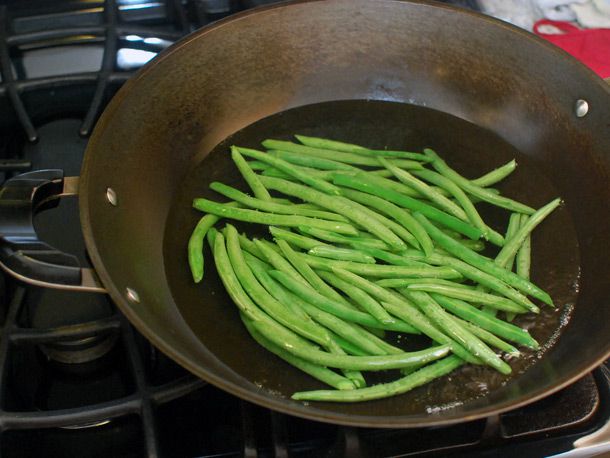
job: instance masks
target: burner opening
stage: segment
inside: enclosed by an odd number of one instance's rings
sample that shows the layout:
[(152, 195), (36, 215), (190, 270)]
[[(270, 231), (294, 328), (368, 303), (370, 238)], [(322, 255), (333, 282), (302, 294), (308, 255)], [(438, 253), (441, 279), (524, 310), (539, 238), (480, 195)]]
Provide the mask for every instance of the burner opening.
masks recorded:
[[(141, 456), (145, 447), (141, 422), (137, 415), (129, 415), (113, 419), (110, 423), (96, 427), (75, 429), (57, 428), (8, 431), (3, 433), (0, 448), (2, 456), (8, 458), (22, 458), (36, 456), (71, 456), (75, 457), (82, 456), (104, 458), (118, 456)], [(61, 451), (61, 455), (56, 454), (52, 451)]]
[[(7, 365), (5, 396), (5, 408), (10, 411), (46, 411), (70, 408), (85, 408), (94, 404), (116, 400), (134, 393), (136, 389), (134, 378), (127, 356), (127, 350), (123, 340), (115, 330), (101, 336), (103, 346), (106, 340), (114, 343), (111, 349), (104, 355), (88, 362), (78, 363), (66, 363), (51, 359), (48, 355), (49, 343), (44, 350), (40, 345), (28, 344), (13, 345), (10, 349)], [(87, 352), (86, 342), (72, 342), (73, 347), (85, 347), (79, 351)], [(53, 350), (57, 351), (57, 342), (53, 342)], [(63, 342), (63, 350), (67, 345)]]

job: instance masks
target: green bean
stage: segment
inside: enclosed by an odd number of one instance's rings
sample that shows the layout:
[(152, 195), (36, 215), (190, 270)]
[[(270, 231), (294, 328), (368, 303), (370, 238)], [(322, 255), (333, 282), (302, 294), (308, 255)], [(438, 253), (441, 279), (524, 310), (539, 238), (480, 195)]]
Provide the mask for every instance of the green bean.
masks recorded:
[(383, 157), (379, 157), (378, 160), (384, 167), (391, 171), (398, 180), (413, 189), (414, 189), (431, 201), (436, 203), (442, 210), (462, 220), (467, 221), (468, 218), (464, 210), (444, 196), (437, 192), (425, 183), (412, 175), (407, 171), (396, 167)]
[(285, 257), (309, 284), (317, 291), (324, 296), (334, 301), (341, 303), (345, 306), (350, 307), (349, 302), (332, 288), (324, 282), (304, 260), (298, 257), (298, 254), (289, 245), (285, 240), (277, 240), (276, 242)]
[(504, 341), (488, 331), (454, 316), (452, 318), (465, 329), (477, 337), (483, 342), (499, 350), (507, 353), (513, 356), (520, 356), (519, 350), (512, 345)]
[[(310, 226), (299, 226), (298, 230), (302, 233), (309, 235), (323, 241), (334, 243), (346, 244), (351, 245), (356, 243), (362, 246), (369, 246), (382, 249), (388, 249), (388, 245), (376, 238), (358, 237), (349, 237), (331, 232), (309, 227)], [(302, 237), (308, 239), (307, 243), (313, 245), (305, 247), (301, 246), (304, 249), (309, 249), (318, 244), (323, 243), (307, 237)]]
[(438, 303), (450, 312), (487, 330), (498, 336), (515, 343), (535, 349), (539, 349), (539, 344), (530, 335), (527, 331), (516, 326), (484, 313), (473, 306), (461, 300), (447, 297), (440, 294), (433, 293), (432, 296)]
[(432, 284), (458, 288), (471, 291), (475, 289), (471, 286), (441, 279), (421, 278), (416, 279), (412, 278), (393, 278), (389, 279), (384, 279), (374, 282), (379, 286), (387, 288), (398, 288), (407, 287), (411, 285), (428, 284)]
[(267, 259), (259, 248), (256, 244), (254, 240), (251, 240), (243, 234), (239, 234), (239, 240), (241, 248), (246, 252), (261, 260), (265, 261)]
[(359, 145), (321, 138), (298, 135), (294, 136), (304, 145), (316, 148), (367, 155), (377, 155), (391, 157), (398, 157), (408, 159), (413, 159), (428, 162), (429, 160), (426, 156), (420, 153), (415, 153), (403, 151), (392, 151), (366, 148)]
[(254, 195), (261, 200), (267, 201), (271, 201), (272, 198), (267, 190), (261, 183), (258, 177), (245, 160), (236, 147), (232, 146), (231, 149), (231, 156), (233, 161), (244, 179), (251, 189)]
[(341, 192), (339, 188), (323, 180), (318, 179), (294, 166), (288, 162), (266, 153), (251, 149), (245, 148), (238, 148), (241, 154), (266, 162), (285, 173), (294, 177), (300, 181), (324, 193), (332, 195), (341, 195)]
[(365, 173), (360, 172), (353, 176), (339, 173), (335, 174), (333, 182), (338, 185), (353, 188), (385, 199), (402, 207), (407, 208), (413, 211), (417, 211), (446, 226), (474, 240), (478, 239), (482, 234), (480, 230), (475, 228), (469, 224), (444, 212), (422, 202), (379, 185), (375, 185)]
[(359, 171), (360, 169), (352, 165), (327, 158), (314, 156), (286, 151), (273, 149), (268, 151), (271, 154), (295, 165), (326, 171), (335, 171), (339, 170), (348, 171)]
[(520, 313), (524, 313), (528, 311), (518, 304), (506, 298), (476, 290), (444, 285), (430, 283), (425, 284), (414, 284), (407, 286), (410, 291), (423, 291), (429, 293), (438, 293), (449, 297), (461, 299), (467, 301), (490, 306), (498, 310)]
[[(321, 207), (317, 206), (316, 204), (307, 202), (308, 203), (304, 202), (303, 203), (293, 204), (298, 206), (302, 208), (306, 208), (310, 209), (321, 210)], [(288, 200), (289, 202), (293, 202), (288, 199), (285, 200)]]
[[(334, 171), (320, 170), (307, 167), (292, 165), (297, 169), (302, 172), (306, 173), (320, 180), (326, 181), (330, 182), (335, 172)], [(262, 172), (262, 175), (280, 178), (292, 181), (301, 181), (290, 175), (274, 167), (270, 167)]]
[[(203, 279), (204, 269), (203, 244), (206, 234), (214, 224), (220, 220), (220, 217), (208, 213), (201, 218), (195, 227), (189, 239), (187, 248), (188, 260), (192, 276), (195, 283), (199, 283)], [(238, 207), (240, 205), (236, 202), (232, 202), (225, 204), (228, 206)]]
[[(463, 238), (460, 234), (454, 231), (449, 230), (443, 227), (438, 227), (441, 231), (458, 242), (474, 251), (483, 251), (486, 247), (484, 240), (475, 240), (467, 239)], [(440, 248), (436, 248), (435, 251), (440, 254), (449, 254)]]
[[(294, 196), (306, 201), (311, 202), (342, 215), (364, 227), (395, 249), (399, 251), (405, 248), (404, 242), (395, 235), (391, 230), (386, 227), (377, 219), (372, 219), (370, 214), (365, 211), (357, 204), (341, 196), (330, 196), (302, 185), (271, 177), (260, 177), (265, 186), (288, 195)], [(297, 225), (306, 225), (323, 229), (344, 233), (344, 231), (338, 231), (311, 224), (302, 223)]]
[(289, 205), (294, 205), (299, 207), (300, 208), (306, 208), (305, 205), (307, 204), (296, 204), (292, 201), (288, 199), (284, 198), (276, 197), (272, 197), (271, 201), (278, 204)]
[[(303, 339), (277, 323), (258, 308), (243, 289), (236, 276), (232, 266), (226, 249), (223, 235), (212, 227), (208, 233), (208, 239), (213, 246), (212, 249), (218, 273), (228, 293), (238, 307), (242, 316), (246, 316), (248, 320), (265, 322), (272, 330), (274, 327), (275, 335), (282, 335), (290, 342), (296, 343), (311, 348), (316, 348), (308, 341)], [(275, 343), (284, 346), (284, 342), (275, 340)]]
[(501, 266), (507, 263), (508, 259), (515, 256), (519, 248), (527, 237), (533, 230), (537, 226), (554, 210), (561, 204), (561, 199), (556, 198), (538, 210), (533, 214), (527, 220), (510, 239), (508, 239), (500, 252), (495, 259), (495, 263)]
[[(269, 290), (263, 281), (258, 277), (260, 276), (258, 272), (272, 270), (273, 266), (264, 261), (264, 255), (262, 258), (258, 258), (245, 250), (241, 244), (242, 240), (240, 237), (240, 244), (244, 250), (244, 257), (248, 265), (261, 284), (273, 295), (273, 292)], [(283, 304), (300, 319), (305, 320), (311, 320), (311, 317), (306, 312), (291, 301), (284, 301), (277, 299)]]
[(348, 379), (340, 375), (325, 367), (314, 364), (297, 357), (280, 347), (271, 342), (258, 332), (249, 319), (242, 315), (242, 321), (250, 334), (256, 342), (268, 351), (274, 354), (288, 363), (317, 379), (339, 390), (351, 390), (355, 388), (354, 383)]
[[(529, 280), (530, 278), (531, 256), (531, 236), (532, 235), (528, 234), (523, 241), (516, 256), (516, 273), (523, 278)], [(522, 215), (521, 222), (522, 226), (527, 220), (527, 216)]]
[(451, 356), (433, 364), (424, 367), (402, 378), (392, 382), (380, 384), (360, 389), (339, 391), (337, 390), (315, 390), (311, 391), (297, 392), (292, 395), (292, 399), (304, 401), (347, 402), (359, 402), (385, 398), (405, 393), (415, 388), (426, 384), (435, 379), (448, 374), (459, 367), (464, 362), (455, 356)]
[(263, 171), (272, 168), (269, 164), (263, 162), (261, 161), (254, 160), (250, 161), (246, 161), (252, 171)]
[[(518, 230), (520, 225), (521, 215), (523, 214), (517, 213), (511, 213), (509, 220), (508, 226), (506, 232), (506, 241), (510, 240)], [(498, 260), (499, 253), (494, 260), (497, 265), (504, 268), (508, 270), (512, 270), (515, 257), (515, 255), (510, 256), (506, 257), (502, 260)], [(501, 249), (500, 253), (503, 251)]]
[(484, 187), (490, 186), (497, 183), (505, 178), (513, 172), (516, 168), (517, 164), (514, 159), (499, 167), (476, 179), (470, 180), (475, 186)]
[(329, 139), (299, 135), (294, 135), (300, 143), (307, 146), (329, 150), (354, 153), (366, 152), (369, 150), (362, 146)]
[(474, 356), (465, 348), (462, 345), (446, 335), (431, 322), (426, 315), (422, 314), (416, 306), (412, 304), (404, 297), (401, 306), (395, 302), (388, 302), (381, 300), (381, 303), (388, 312), (410, 323), (415, 327), (417, 325), (422, 334), (424, 334), (436, 342), (445, 344), (450, 346), (452, 353), (453, 353), (471, 364), (480, 365), (480, 360)]
[(204, 212), (214, 214), (226, 218), (247, 222), (269, 225), (273, 225), (295, 227), (299, 225), (307, 225), (346, 234), (357, 235), (357, 231), (351, 224), (335, 221), (324, 220), (302, 216), (284, 215), (261, 212), (254, 210), (235, 208), (216, 202), (201, 198), (196, 198), (193, 202), (194, 208)]
[(255, 243), (265, 257), (268, 263), (272, 265), (277, 270), (279, 270), (289, 275), (295, 280), (300, 282), (305, 285), (310, 285), (307, 281), (293, 266), (281, 253), (281, 250), (275, 251), (274, 248), (280, 248), (276, 245), (265, 240), (255, 240)]
[(334, 171), (341, 170), (349, 172), (356, 172), (360, 170), (358, 167), (342, 162), (336, 161), (329, 157), (325, 157), (311, 156), (307, 154), (297, 153), (293, 153), (289, 151), (285, 151), (272, 149), (273, 150), (269, 150), (269, 154), (301, 167), (307, 167), (313, 169), (324, 171)]
[(299, 254), (307, 263), (315, 269), (319, 269), (331, 271), (335, 268), (341, 268), (357, 274), (369, 277), (394, 278), (410, 277), (421, 278), (438, 278), (451, 279), (460, 278), (461, 276), (458, 272), (451, 268), (442, 267), (420, 266), (411, 267), (407, 266), (371, 264), (365, 264), (348, 261), (340, 261), (316, 257), (304, 254)]
[(502, 235), (487, 226), (481, 217), (470, 199), (463, 190), (452, 181), (440, 174), (430, 170), (424, 169), (419, 171), (414, 171), (414, 175), (422, 178), (448, 191), (462, 207), (469, 221), (477, 228), (481, 230), (485, 239), (498, 246), (502, 246), (504, 242)]
[[(349, 171), (336, 171), (332, 174), (334, 178), (334, 173), (340, 173), (350, 175), (355, 175), (356, 173), (365, 172), (370, 181), (376, 184), (414, 198), (421, 199), (427, 199), (426, 197), (416, 190), (399, 181), (395, 181), (389, 178), (394, 178), (394, 175), (389, 170), (385, 169), (369, 171), (370, 170), (364, 171), (361, 169)], [(441, 187), (435, 186), (430, 187), (436, 192), (446, 197), (450, 197), (452, 195)], [(416, 169), (411, 171), (413, 172), (423, 170), (428, 170), (426, 169)]]
[[(357, 195), (358, 191), (354, 191), (343, 187), (343, 190), (345, 197), (350, 199), (361, 210), (369, 216), (369, 218), (377, 220), (404, 241), (414, 247), (419, 248), (420, 244), (417, 239), (404, 225), (377, 212), (378, 209), (374, 207), (368, 199), (369, 196), (374, 197), (364, 193)], [(405, 218), (400, 218), (403, 223), (408, 219), (410, 215)], [(418, 236), (421, 238), (422, 234), (418, 232)], [(348, 198), (347, 194), (351, 195)], [(423, 243), (426, 243), (425, 238)]]
[(479, 252), (484, 250), (485, 248), (485, 243), (480, 240), (460, 239), (456, 240), (466, 247), (474, 251)]
[(377, 156), (382, 156), (392, 158), (396, 158), (409, 159), (424, 163), (431, 162), (431, 159), (425, 155), (421, 153), (417, 153), (413, 152), (399, 150), (377, 149), (369, 149), (370, 152)]
[(296, 356), (311, 362), (325, 366), (356, 370), (378, 370), (397, 369), (414, 366), (440, 358), (446, 355), (449, 350), (447, 346), (436, 346), (423, 351), (391, 355), (362, 357), (330, 354), (326, 352), (314, 349), (309, 342), (273, 320), (260, 310), (243, 289), (236, 276), (227, 253), (223, 235), (218, 233), (215, 240), (214, 257), (219, 275), (228, 293), (243, 314), (252, 320), (254, 327), (270, 341)]
[[(379, 346), (387, 354), (399, 354), (405, 351), (400, 348), (396, 347), (390, 344), (382, 339), (369, 330), (364, 328), (357, 324), (347, 322), (356, 328), (359, 329), (363, 336), (363, 337)], [(374, 329), (375, 332), (379, 329)]]
[[(415, 247), (419, 247), (417, 240), (405, 227), (393, 220), (377, 212), (368, 206), (360, 203), (355, 199), (350, 199), (353, 205), (362, 212), (367, 215), (369, 219), (377, 221), (390, 230), (394, 234), (398, 236), (401, 240)], [(407, 248), (403, 243), (403, 248), (396, 250), (398, 251), (402, 251)], [(369, 234), (371, 237), (375, 237), (373, 235)], [(344, 189), (345, 192), (350, 190)]]
[(425, 260), (425, 255), (422, 253), (418, 260), (414, 260), (407, 256), (405, 256), (405, 252), (398, 254), (391, 253), (384, 250), (369, 248), (354, 242), (354, 247), (369, 255), (393, 265), (411, 267), (424, 267), (428, 265), (421, 261)]
[(262, 176), (268, 176), (282, 179), (294, 182), (298, 182), (299, 180), (294, 177), (287, 174), (273, 167), (263, 170), (261, 173)]
[[(344, 376), (349, 379), (353, 383), (356, 388), (363, 388), (367, 386), (367, 383), (362, 373), (358, 370), (340, 369)], [(340, 346), (338, 342), (331, 338), (331, 344), (327, 350), (331, 353), (341, 355), (347, 355), (346, 351)]]
[(385, 341), (380, 337), (374, 334), (379, 331), (386, 332), (382, 329), (374, 328), (367, 328), (355, 323), (344, 321), (346, 323), (359, 333), (366, 340), (375, 344), (387, 354), (396, 354), (403, 353), (404, 350), (394, 346)]
[(530, 214), (534, 213), (534, 209), (528, 206), (508, 198), (494, 194), (485, 188), (480, 187), (475, 185), (470, 181), (460, 175), (452, 169), (431, 149), (424, 149), (424, 153), (433, 159), (432, 166), (442, 175), (453, 181), (465, 191), (491, 204), (516, 212)]
[(210, 247), (210, 249), (213, 255), (214, 255), (214, 247), (216, 235), (218, 234), (217, 228), (212, 227), (208, 230), (207, 235), (207, 240)]
[[(520, 222), (521, 213), (511, 213), (505, 235), (505, 240), (510, 239), (518, 229)], [(485, 313), (494, 317), (497, 315), (498, 309), (492, 307), (486, 304), (481, 310)], [(510, 271), (512, 268), (514, 259), (512, 258), (507, 260), (507, 262), (500, 266)], [(481, 291), (486, 291), (486, 287), (479, 285), (477, 289)]]
[[(401, 369), (419, 365), (439, 359), (447, 355), (449, 351), (449, 346), (441, 345), (423, 350), (390, 355), (356, 356), (333, 354), (303, 346), (301, 342), (291, 342), (284, 336), (279, 336), (274, 333), (277, 329), (264, 322), (252, 320), (254, 327), (262, 334), (274, 343), (280, 342), (286, 350), (299, 357), (308, 361), (325, 366), (353, 370), (382, 371), (392, 369)], [(282, 337), (286, 338), (286, 342), (281, 341)]]
[[(306, 155), (313, 156), (345, 163), (352, 164), (370, 166), (379, 166), (376, 157), (369, 157), (358, 154), (342, 152), (310, 147), (290, 142), (269, 139), (262, 142), (263, 146), (270, 150), (277, 150)], [(421, 162), (405, 159), (393, 159), (392, 163), (402, 168), (409, 169), (422, 168)]]
[(506, 297), (530, 310), (537, 308), (529, 299), (517, 290), (510, 286), (497, 276), (491, 275), (456, 258), (435, 254), (427, 259), (430, 263), (452, 268), (468, 279), (478, 283)]
[(459, 241), (461, 241), (462, 237), (463, 236), (459, 233), (450, 229), (444, 228), (446, 227), (442, 227), (438, 229), (442, 231), (442, 232), (450, 237)]
[(321, 245), (323, 242), (303, 236), (281, 228), (270, 226), (269, 230), (275, 239), (279, 239), (284, 240), (292, 245), (296, 246), (302, 249), (308, 250), (314, 247)]
[(273, 213), (305, 216), (335, 221), (348, 222), (347, 218), (332, 212), (322, 211), (303, 208), (293, 204), (289, 205), (280, 204), (269, 201), (265, 201), (251, 197), (232, 187), (219, 182), (213, 182), (209, 185), (211, 189), (223, 195), (248, 207)]
[(292, 314), (288, 310), (283, 304), (278, 301), (265, 290), (256, 279), (254, 275), (246, 263), (243, 253), (240, 246), (237, 230), (231, 225), (227, 225), (226, 245), (230, 261), (233, 267), (235, 273), (239, 281), (250, 297), (271, 317), (283, 325), (300, 335), (322, 345), (328, 345), (329, 336), (318, 328), (313, 322), (309, 322), (298, 319)]
[(317, 322), (321, 325), (335, 333), (354, 345), (362, 349), (371, 355), (383, 355), (387, 353), (371, 341), (364, 339), (360, 333), (350, 326), (350, 324), (340, 319), (335, 316), (320, 309), (288, 291), (283, 286), (279, 284), (262, 268), (253, 263), (250, 266), (258, 280), (276, 300), (282, 303), (293, 303), (299, 308), (303, 310)]
[[(414, 216), (425, 228), (430, 236), (434, 240), (445, 250), (460, 259), (510, 285), (539, 299), (547, 304), (552, 305), (552, 301), (549, 295), (530, 282), (505, 269), (501, 268), (492, 261), (465, 247), (443, 233), (431, 223), (420, 213), (416, 213)], [(535, 305), (528, 301), (523, 304), (530, 310), (537, 314), (538, 309)]]
[(348, 271), (340, 269), (333, 269), (333, 273), (341, 279), (361, 289), (381, 301), (382, 306), (391, 314), (403, 320), (415, 329), (431, 338), (438, 343), (451, 345), (451, 351), (472, 363), (478, 363), (477, 359), (469, 353), (466, 349), (439, 330), (430, 322), (430, 320), (405, 298), (394, 293)]
[(500, 358), (485, 344), (455, 321), (452, 316), (449, 314), (431, 298), (429, 294), (419, 291), (413, 291), (409, 289), (402, 289), (401, 292), (416, 303), (426, 316), (439, 326), (444, 332), (454, 340), (458, 342), (475, 356), (488, 365), (494, 368), (503, 374), (508, 374), (512, 372), (511, 367)]
[(347, 321), (343, 321), (351, 327), (357, 332), (365, 339), (375, 344), (387, 354), (397, 354), (405, 351), (390, 344), (382, 339), (382, 338), (385, 333), (384, 329), (374, 328), (370, 328), (364, 327), (358, 324)]
[(364, 291), (353, 285), (338, 278), (334, 273), (321, 271), (318, 273), (322, 278), (336, 288), (342, 291), (350, 297), (355, 303), (382, 323), (391, 323), (397, 321), (392, 317), (391, 317), (379, 303)]
[(369, 170), (368, 173), (370, 173), (371, 175), (380, 176), (378, 177), (388, 178), (393, 177), (393, 175), (389, 170), (385, 169), (379, 169), (375, 170)]
[(372, 327), (412, 333), (414, 328), (397, 320), (393, 323), (382, 323), (367, 313), (361, 312), (347, 307), (341, 303), (328, 298), (322, 295), (310, 286), (303, 285), (282, 272), (273, 270), (268, 273), (277, 280), (289, 290), (311, 304), (316, 306), (325, 311), (345, 320)]
[(308, 250), (308, 254), (310, 255), (332, 259), (350, 261), (372, 264), (376, 264), (375, 258), (368, 255), (352, 249), (335, 247), (336, 246), (324, 245), (319, 245)]
[[(412, 244), (417, 248), (421, 247), (426, 254), (431, 254), (433, 250), (433, 245), (431, 240), (421, 225), (405, 210), (379, 197), (359, 191), (345, 188), (343, 192), (346, 197), (355, 201), (361, 204), (369, 206), (389, 216), (402, 225), (408, 232), (411, 236), (409, 241), (402, 237), (406, 241)], [(395, 229), (391, 226), (395, 233), (401, 236)], [(416, 241), (416, 245), (412, 241), (413, 237)]]
[(332, 333), (332, 331), (328, 331), (331, 337), (347, 354), (355, 356), (371, 356), (359, 347), (344, 339), (336, 334)]
[(226, 248), (223, 234), (217, 231), (208, 231), (208, 240), (213, 239), (214, 246), (213, 250), (214, 258), (217, 270), (222, 282), (231, 298), (241, 312), (250, 319), (254, 321), (260, 320), (268, 322), (271, 327), (277, 325), (278, 332), (283, 334), (292, 336), (296, 339), (303, 342), (307, 342), (270, 318), (251, 300), (244, 290), (236, 276), (230, 261)]
[(200, 219), (190, 237), (188, 243), (188, 260), (194, 283), (199, 283), (203, 279), (204, 269), (203, 242), (207, 232), (220, 218), (215, 215), (207, 214)]

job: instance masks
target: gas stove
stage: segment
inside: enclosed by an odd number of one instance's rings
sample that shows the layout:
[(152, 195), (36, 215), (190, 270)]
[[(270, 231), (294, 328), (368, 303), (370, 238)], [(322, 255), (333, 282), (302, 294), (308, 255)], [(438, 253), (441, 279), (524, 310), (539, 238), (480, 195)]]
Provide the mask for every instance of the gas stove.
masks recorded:
[[(354, 428), (313, 422), (280, 414), (242, 401), (198, 379), (161, 354), (136, 332), (105, 295), (59, 291), (28, 286), (0, 274), (0, 457), (62, 456), (149, 457), (300, 456), (304, 457), (411, 456), (549, 456), (565, 452), (575, 456), (592, 456), (589, 446), (607, 429), (610, 416), (610, 376), (603, 366), (562, 391), (526, 407), (485, 419), (444, 427), (401, 430)], [(147, 1), (143, 0), (5, 2), (0, 7), (0, 183), (24, 171), (54, 168), (64, 169), (66, 175), (78, 175), (87, 139), (105, 105), (134, 71), (176, 40), (199, 27), (237, 11), (274, 1), (252, 0)], [(75, 199), (63, 199), (53, 211), (38, 213), (34, 223), (41, 239), (89, 264), (79, 226), (78, 205)], [(475, 9), (477, 1), (460, 1), (459, 5)]]

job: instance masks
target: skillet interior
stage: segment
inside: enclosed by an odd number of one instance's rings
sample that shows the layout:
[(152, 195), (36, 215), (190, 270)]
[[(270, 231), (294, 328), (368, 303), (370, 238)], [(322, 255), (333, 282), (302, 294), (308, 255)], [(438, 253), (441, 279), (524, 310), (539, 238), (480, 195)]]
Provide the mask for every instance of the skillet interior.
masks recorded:
[[(273, 408), (326, 421), (375, 426), (409, 426), (462, 420), (510, 408), (557, 389), (608, 355), (608, 259), (599, 254), (608, 244), (608, 89), (590, 73), (560, 52), (498, 22), (446, 8), (406, 2), (305, 2), (242, 15), (201, 32), (166, 53), (123, 88), (102, 117), (90, 142), (82, 174), (81, 219), (91, 257), (105, 284), (126, 314), (159, 347), (192, 371), (234, 393)], [(266, 371), (280, 391), (292, 389), (267, 368), (266, 356), (256, 350), (245, 352), (239, 343), (244, 336), (234, 319), (222, 324), (200, 315), (199, 295), (172, 275), (184, 275), (184, 236), (196, 216), (189, 210), (171, 215), (185, 226), (165, 240), (165, 228), (174, 203), (185, 202), (178, 193), (191, 189), (204, 189), (204, 183), (190, 183), (196, 173), (189, 174), (220, 141), (255, 121), (288, 108), (337, 99), (375, 99), (425, 105), (456, 116), (492, 131), (519, 151), (535, 179), (509, 184), (514, 195), (536, 205), (560, 194), (567, 204), (557, 218), (562, 224), (543, 233), (549, 253), (540, 255), (535, 275), (548, 275), (540, 284), (565, 292), (565, 302), (574, 301), (567, 283), (573, 281), (580, 256), (581, 283), (572, 318), (556, 346), (522, 376), (491, 392), (489, 395), (431, 416), (420, 408), (411, 410), (397, 401), (364, 405), (296, 405), (256, 386), (254, 379)], [(513, 149), (481, 130), (452, 124), (441, 116), (428, 118), (416, 110), (412, 122), (426, 122), (415, 142), (438, 147), (444, 154), (454, 154), (475, 175), (513, 154)], [(329, 128), (350, 134), (348, 138), (370, 144), (373, 122), (362, 133), (338, 120), (351, 111), (338, 109), (328, 121)], [(577, 120), (571, 110), (576, 99), (586, 97), (591, 101), (591, 114)], [(216, 152), (204, 163), (210, 174), (221, 173), (228, 162), (215, 159)], [(234, 309), (221, 293), (213, 295), (204, 307)], [(112, 208), (104, 200), (105, 187), (112, 186), (119, 196), (119, 207)], [(138, 290), (141, 301), (132, 305), (123, 298), (126, 286)], [(236, 371), (234, 363), (240, 358), (264, 372)], [(383, 133), (390, 147), (393, 141), (405, 141), (387, 128)], [(296, 130), (288, 125), (282, 135)], [(444, 153), (447, 143), (455, 153)], [(166, 276), (166, 267), (171, 269), (170, 280)]]
[[(207, 269), (205, 279), (199, 286), (192, 283), (184, 247), (201, 213), (191, 208), (192, 198), (203, 196), (218, 201), (226, 200), (207, 188), (212, 181), (221, 181), (249, 191), (230, 159), (229, 146), (235, 144), (257, 148), (266, 137), (290, 139), (293, 132), (350, 140), (375, 147), (418, 151), (427, 146), (435, 148), (454, 166), (475, 177), (516, 157), (520, 170), (499, 186), (502, 192), (538, 208), (560, 193), (538, 168), (527, 158), (493, 134), (467, 122), (440, 112), (411, 105), (374, 101), (345, 101), (317, 104), (293, 109), (264, 119), (225, 139), (186, 177), (170, 211), (164, 245), (165, 268), (174, 299), (183, 316), (204, 345), (235, 371), (264, 389), (286, 397), (299, 390), (325, 388), (256, 346), (243, 328), (237, 312), (216, 274), (212, 256), (206, 246)], [(576, 234), (568, 209), (563, 207), (535, 233), (533, 279), (551, 294), (558, 308), (543, 307), (539, 317), (528, 314), (516, 320), (517, 324), (527, 327), (539, 343), (550, 345), (557, 337), (560, 329), (568, 320), (576, 300), (579, 283), (580, 263)], [(447, 378), (403, 396), (375, 402), (375, 407), (387, 412), (412, 414), (472, 400), (500, 387), (510, 379), (489, 368), (469, 366)], [(509, 213), (489, 206), (479, 205), (485, 220), (504, 233)], [(515, 376), (523, 372), (543, 354), (524, 349), (523, 356), (510, 362)], [(426, 338), (411, 336), (403, 338), (390, 334), (388, 339), (408, 350), (417, 350), (430, 344)], [(263, 226), (230, 222), (243, 231), (261, 237), (271, 238)], [(370, 383), (399, 378), (398, 370), (385, 374), (366, 374)], [(369, 402), (346, 407), (350, 413), (364, 414), (372, 408)], [(555, 250), (558, 244), (563, 246), (563, 250)]]

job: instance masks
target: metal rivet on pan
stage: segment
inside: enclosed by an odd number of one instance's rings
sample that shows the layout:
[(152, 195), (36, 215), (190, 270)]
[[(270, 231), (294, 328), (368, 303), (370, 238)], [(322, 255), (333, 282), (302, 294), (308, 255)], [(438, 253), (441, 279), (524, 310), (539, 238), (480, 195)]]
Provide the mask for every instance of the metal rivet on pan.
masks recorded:
[(575, 108), (575, 113), (578, 118), (583, 117), (588, 113), (589, 107), (588, 103), (585, 99), (580, 99), (576, 101)]
[(116, 206), (118, 205), (118, 198), (116, 193), (112, 188), (108, 187), (106, 191), (106, 198), (111, 205)]
[(133, 303), (139, 303), (140, 301), (140, 299), (138, 293), (134, 290), (128, 287), (126, 289), (126, 296), (129, 301)]

